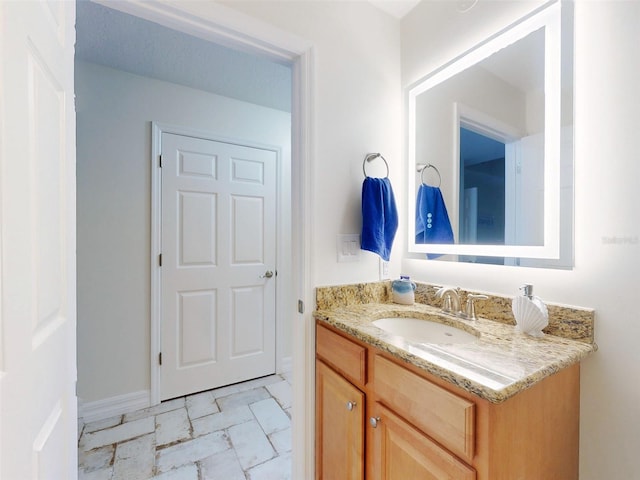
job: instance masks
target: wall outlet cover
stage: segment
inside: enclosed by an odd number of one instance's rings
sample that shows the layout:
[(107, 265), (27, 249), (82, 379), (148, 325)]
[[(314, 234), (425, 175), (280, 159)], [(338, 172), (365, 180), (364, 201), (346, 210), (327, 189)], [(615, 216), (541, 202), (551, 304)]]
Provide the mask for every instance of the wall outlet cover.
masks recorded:
[(389, 266), (390, 262), (386, 261), (381, 258), (379, 258), (379, 280), (386, 280), (390, 279)]

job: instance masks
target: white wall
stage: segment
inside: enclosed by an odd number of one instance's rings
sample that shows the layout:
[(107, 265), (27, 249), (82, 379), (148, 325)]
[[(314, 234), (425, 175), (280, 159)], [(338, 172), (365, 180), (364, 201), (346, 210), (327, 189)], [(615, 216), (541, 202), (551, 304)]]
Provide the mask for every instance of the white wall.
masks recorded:
[[(640, 2), (596, 2), (576, 2), (575, 21), (575, 267), (568, 271), (518, 268), (419, 260), (403, 260), (403, 271), (419, 280), (514, 295), (523, 282), (533, 283), (537, 294), (549, 301), (594, 308), (596, 312), (596, 341), (601, 349), (582, 365), (580, 480), (627, 479), (638, 478), (637, 454), (640, 450), (638, 410), (640, 391), (637, 380), (640, 376), (640, 323), (637, 298), (640, 281), (640, 222), (637, 210), (640, 170), (635, 139), (640, 128), (637, 87), (640, 83), (640, 60), (636, 52), (640, 29)], [(452, 50), (464, 51), (459, 45), (466, 42), (471, 46), (479, 37), (471, 31), (475, 8), (456, 24), (439, 29), (443, 37), (423, 45), (434, 45), (434, 53), (420, 58), (415, 45), (411, 54), (403, 57), (404, 86), (439, 63)], [(501, 19), (517, 18), (520, 2), (497, 2), (512, 14)], [(403, 26), (403, 41), (414, 37), (405, 27), (419, 25), (418, 19), (414, 18)], [(483, 17), (482, 30), (496, 26)], [(461, 34), (460, 25), (466, 25), (468, 35)], [(403, 42), (403, 54), (411, 49)], [(429, 24), (423, 24), (423, 29), (428, 32)], [(427, 2), (440, 5), (449, 2)]]
[[(242, 139), (283, 148), (283, 166), (290, 164), (290, 114), (168, 83), (150, 79), (87, 63), (76, 63), (77, 126), (77, 184), (78, 346), (78, 396), (85, 401), (93, 401), (150, 389), (150, 332), (151, 158), (151, 121), (187, 127), (225, 137)], [(284, 356), (291, 355), (291, 326), (284, 326), (281, 341), (285, 342)], [(282, 196), (290, 195), (289, 184), (282, 185)], [(284, 258), (278, 267), (290, 268), (289, 259)], [(290, 245), (283, 245), (283, 251), (290, 251)], [(284, 177), (291, 174), (286, 167)]]
[[(620, 479), (637, 478), (636, 456), (640, 448), (637, 416), (640, 394), (636, 381), (640, 376), (640, 323), (635, 291), (640, 279), (640, 222), (635, 208), (640, 170), (634, 139), (638, 131), (636, 86), (640, 84), (640, 69), (636, 49), (640, 27), (640, 2), (578, 2), (576, 8), (576, 63), (575, 268), (569, 271), (504, 267), (403, 259), (402, 270), (419, 280), (516, 295), (518, 286), (525, 282), (534, 283), (537, 294), (550, 301), (596, 308), (596, 337), (601, 350), (583, 363), (581, 415), (581, 480)], [(313, 41), (315, 48), (315, 165), (313, 186), (315, 190), (313, 229), (316, 237), (314, 261), (315, 285), (377, 279), (374, 263), (335, 264), (335, 233), (353, 231), (359, 227), (358, 204), (361, 153), (367, 150), (400, 151), (399, 123), (398, 69), (395, 57), (399, 53), (394, 26), (366, 8), (364, 2), (264, 2), (228, 2), (229, 6), (255, 16)], [(426, 73), (474, 45), (479, 40), (543, 3), (539, 1), (482, 1), (468, 14), (461, 14), (452, 22), (442, 22), (442, 17), (411, 15), (402, 22), (402, 87), (412, 84)], [(393, 162), (392, 178), (398, 197), (403, 190), (400, 162)], [(458, 2), (424, 2), (415, 9), (454, 9)], [(397, 262), (399, 248), (396, 244), (393, 261)]]
[[(401, 135), (400, 37), (398, 21), (363, 1), (328, 2), (324, 1), (285, 2), (263, 1), (231, 1), (224, 4), (312, 42), (313, 48), (314, 144), (312, 172), (313, 215), (311, 225), (313, 237), (312, 256), (313, 286), (378, 280), (378, 256), (361, 250), (359, 263), (337, 263), (336, 236), (343, 233), (361, 233), (361, 188), (363, 180), (362, 165), (364, 155), (369, 152), (381, 152), (390, 163), (390, 177), (401, 213), (405, 202), (402, 193), (405, 181), (402, 174)], [(404, 220), (403, 216), (392, 253), (394, 273), (397, 277), (404, 238)], [(383, 163), (377, 159), (366, 169), (372, 176), (384, 171)]]

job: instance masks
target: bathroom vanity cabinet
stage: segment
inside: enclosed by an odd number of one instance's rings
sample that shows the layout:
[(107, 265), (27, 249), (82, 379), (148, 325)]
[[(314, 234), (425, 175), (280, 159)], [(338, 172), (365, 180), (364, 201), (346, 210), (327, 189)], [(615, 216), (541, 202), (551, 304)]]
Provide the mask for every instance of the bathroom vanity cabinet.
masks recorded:
[(317, 424), (316, 433), (318, 441), (318, 445), (322, 445), (321, 454), (316, 456), (316, 464), (317, 478), (360, 480), (364, 478), (365, 414), (365, 394), (321, 361), (316, 361), (317, 408)]
[(579, 364), (568, 367), (548, 377), (501, 403), (494, 403), (475, 395), (390, 354), (328, 325), (318, 322), (316, 348), (316, 479), (333, 480), (402, 480), (411, 478), (465, 480), (578, 480), (579, 390)]

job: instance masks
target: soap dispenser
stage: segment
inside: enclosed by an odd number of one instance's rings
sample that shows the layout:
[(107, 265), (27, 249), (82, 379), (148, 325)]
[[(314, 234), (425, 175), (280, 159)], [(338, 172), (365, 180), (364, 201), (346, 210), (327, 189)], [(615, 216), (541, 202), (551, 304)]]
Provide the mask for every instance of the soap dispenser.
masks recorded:
[(544, 303), (540, 297), (533, 295), (533, 285), (529, 284), (525, 284), (518, 288), (523, 292), (523, 295), (530, 299), (539, 309), (545, 317), (548, 317), (548, 311), (547, 307)]
[(516, 322), (516, 330), (539, 338), (545, 334), (541, 331), (548, 325), (548, 311), (546, 306), (539, 297), (533, 296), (533, 286), (528, 284), (519, 287), (523, 294), (514, 298), (512, 304), (512, 309)]
[(410, 276), (401, 276), (399, 280), (394, 280), (392, 283), (392, 297), (394, 303), (409, 305), (413, 305), (415, 301), (415, 294), (416, 284), (410, 280)]

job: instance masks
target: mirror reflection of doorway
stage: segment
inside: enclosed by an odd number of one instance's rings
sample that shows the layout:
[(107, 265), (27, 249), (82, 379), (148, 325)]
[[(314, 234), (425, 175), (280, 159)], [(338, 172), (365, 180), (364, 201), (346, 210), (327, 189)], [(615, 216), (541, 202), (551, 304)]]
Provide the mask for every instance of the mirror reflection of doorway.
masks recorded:
[(460, 155), (461, 191), (462, 197), (460, 203), (460, 244), (505, 244), (505, 143), (460, 126)]

